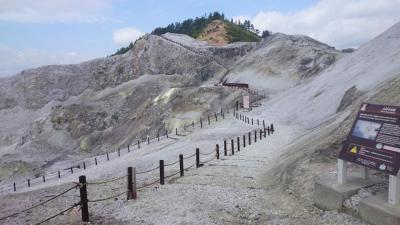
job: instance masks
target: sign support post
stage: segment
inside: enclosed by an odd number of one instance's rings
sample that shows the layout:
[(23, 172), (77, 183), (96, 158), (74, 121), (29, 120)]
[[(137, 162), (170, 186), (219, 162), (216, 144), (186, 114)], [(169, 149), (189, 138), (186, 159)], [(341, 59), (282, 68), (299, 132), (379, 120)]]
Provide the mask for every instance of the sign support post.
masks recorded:
[(399, 173), (397, 176), (389, 175), (389, 183), (388, 200), (389, 204), (395, 205), (399, 205), (400, 203), (400, 182)]
[(341, 159), (338, 159), (338, 171), (337, 182), (340, 184), (346, 184), (347, 180), (347, 162)]

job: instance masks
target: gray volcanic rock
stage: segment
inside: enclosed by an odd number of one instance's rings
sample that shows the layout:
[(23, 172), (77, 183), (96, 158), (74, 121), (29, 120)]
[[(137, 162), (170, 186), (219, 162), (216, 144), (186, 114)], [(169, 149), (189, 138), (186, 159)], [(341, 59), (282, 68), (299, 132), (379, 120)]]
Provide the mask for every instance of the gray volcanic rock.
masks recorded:
[[(300, 77), (305, 77), (318, 72), (334, 61), (338, 53), (329, 46), (304, 37), (277, 35), (260, 43), (235, 43), (220, 47), (211, 46), (204, 42), (193, 39), (185, 35), (166, 34), (161, 36), (147, 35), (136, 41), (134, 48), (125, 54), (93, 60), (75, 65), (55, 65), (26, 70), (10, 78), (0, 79), (0, 119), (4, 122), (0, 130), (0, 148), (1, 162), (16, 162), (21, 159), (35, 166), (48, 166), (60, 159), (77, 158), (112, 150), (144, 138), (148, 135), (154, 136), (158, 133), (162, 134), (199, 118), (207, 113), (219, 111), (221, 107), (225, 107), (239, 97), (239, 93), (223, 87), (215, 87), (227, 74), (231, 74), (251, 68), (257, 71), (265, 71), (265, 64), (272, 66), (277, 73), (285, 73), (291, 69), (302, 72)], [(288, 67), (294, 63), (296, 68)], [(304, 52), (308, 58), (304, 59)]]

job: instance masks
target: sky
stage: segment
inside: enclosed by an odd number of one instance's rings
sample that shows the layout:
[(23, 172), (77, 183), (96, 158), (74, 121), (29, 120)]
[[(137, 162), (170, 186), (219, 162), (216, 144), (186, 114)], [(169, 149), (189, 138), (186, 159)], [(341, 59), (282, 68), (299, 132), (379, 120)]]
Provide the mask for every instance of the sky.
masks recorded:
[(113, 53), (119, 48), (127, 45), (146, 33), (150, 32), (156, 27), (165, 26), (171, 23), (217, 11), (222, 12), (229, 18), (240, 20), (249, 19), (260, 30), (267, 30), (289, 34), (298, 34), (307, 35), (340, 49), (359, 46), (376, 36), (400, 20), (400, 0), (234, 0), (83, 0), (0, 0), (0, 76), (10, 76), (24, 69), (51, 64), (63, 64), (76, 63), (95, 58), (104, 57)]

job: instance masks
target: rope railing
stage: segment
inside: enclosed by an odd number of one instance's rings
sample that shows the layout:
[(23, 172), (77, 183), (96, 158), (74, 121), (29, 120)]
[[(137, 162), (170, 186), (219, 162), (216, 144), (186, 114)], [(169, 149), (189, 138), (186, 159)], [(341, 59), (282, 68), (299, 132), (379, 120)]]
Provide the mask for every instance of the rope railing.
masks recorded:
[(118, 180), (120, 180), (127, 177), (127, 175), (121, 177), (117, 177), (109, 180), (95, 181), (85, 183), (88, 185), (98, 185), (105, 184), (117, 181)]
[(4, 220), (8, 218), (13, 217), (25, 212), (29, 211), (45, 204), (61, 196), (78, 187), (78, 185), (75, 185), (60, 193), (44, 201), (27, 208), (15, 213), (5, 216), (0, 218), (0, 221)]
[(180, 162), (180, 160), (178, 160), (174, 162), (169, 164), (165, 164), (166, 167), (174, 165)]
[(35, 224), (35, 225), (39, 225), (49, 221), (59, 216), (64, 214), (65, 212), (69, 211), (78, 206), (82, 203), (79, 202), (77, 203), (76, 203), (64, 210), (60, 212), (58, 212), (58, 213)]
[(114, 199), (121, 196), (122, 195), (127, 193), (126, 189), (125, 191), (118, 193), (118, 194), (107, 197), (102, 198), (93, 200), (88, 199), (88, 202), (92, 203), (104, 201), (112, 199)]
[(183, 158), (185, 159), (188, 159), (193, 157), (197, 154), (195, 153), (189, 156)]
[(135, 173), (138, 174), (143, 174), (155, 171), (155, 170), (159, 169), (159, 166), (158, 166), (155, 168), (144, 171)]

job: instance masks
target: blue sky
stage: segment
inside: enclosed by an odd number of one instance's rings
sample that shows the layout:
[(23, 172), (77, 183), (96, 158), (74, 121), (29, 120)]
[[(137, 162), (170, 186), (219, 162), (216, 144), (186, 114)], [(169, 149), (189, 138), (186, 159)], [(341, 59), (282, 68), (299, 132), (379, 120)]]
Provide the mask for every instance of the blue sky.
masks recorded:
[(145, 1), (111, 0), (0, 0), (0, 75), (10, 75), (23, 69), (47, 64), (68, 63), (74, 63), (97, 57), (103, 57), (113, 52), (144, 33), (151, 32), (156, 26), (164, 26), (172, 22), (203, 15), (208, 12), (219, 11), (231, 18), (250, 19), (261, 30), (267, 29), (276, 32), (282, 32), (290, 34), (302, 34), (310, 36), (339, 48), (356, 47), (386, 29), (400, 19), (400, 0), (290, 0), (286, 1), (266, 0), (240, 0), (236, 1), (220, 0), (176, 0), (172, 1), (150, 0)]

